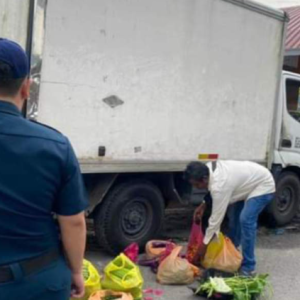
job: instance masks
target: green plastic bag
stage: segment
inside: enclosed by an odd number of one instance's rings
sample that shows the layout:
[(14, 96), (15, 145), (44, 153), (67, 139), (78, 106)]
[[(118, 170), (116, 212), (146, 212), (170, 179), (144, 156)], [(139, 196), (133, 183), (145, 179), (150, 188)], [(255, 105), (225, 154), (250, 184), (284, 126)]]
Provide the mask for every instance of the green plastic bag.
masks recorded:
[(117, 257), (107, 265), (104, 271), (105, 275), (102, 281), (102, 288), (104, 289), (116, 291), (124, 292), (132, 294), (132, 295), (135, 300), (142, 299), (143, 295), (142, 296), (143, 280), (139, 267), (123, 254), (121, 255)]
[[(82, 270), (85, 282), (85, 293), (84, 297), (83, 297), (78, 300), (88, 300), (91, 295), (95, 292), (99, 291), (101, 288), (100, 280), (100, 276), (97, 270), (93, 265), (92, 263), (87, 260), (84, 260), (83, 263), (83, 270)], [(71, 298), (71, 300), (75, 300), (75, 298)]]

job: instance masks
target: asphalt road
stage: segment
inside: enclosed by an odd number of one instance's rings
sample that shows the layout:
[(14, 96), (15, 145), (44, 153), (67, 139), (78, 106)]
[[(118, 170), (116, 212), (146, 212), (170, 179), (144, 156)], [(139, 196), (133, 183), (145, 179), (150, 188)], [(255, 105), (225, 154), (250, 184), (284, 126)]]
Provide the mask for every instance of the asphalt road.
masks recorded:
[[(300, 224), (295, 224), (283, 230), (269, 230), (262, 227), (259, 229), (257, 245), (257, 262), (258, 260), (257, 271), (260, 273), (266, 273), (270, 274), (270, 279), (273, 289), (273, 296), (268, 299), (279, 300), (285, 299), (290, 300), (300, 300)], [(150, 288), (164, 293), (158, 296), (150, 294), (144, 296), (157, 300), (174, 300), (197, 299), (201, 300), (201, 298), (193, 296), (192, 291), (185, 286), (163, 286), (156, 283), (156, 276), (147, 268), (142, 267), (141, 269), (145, 282), (144, 289)], [(189, 234), (190, 220), (191, 214), (184, 212), (176, 211), (176, 213), (169, 213), (166, 219), (165, 234), (165, 238), (173, 238), (179, 243), (185, 245)], [(107, 254), (96, 245), (92, 237), (89, 240), (87, 253), (86, 257), (92, 261), (101, 272), (109, 261), (113, 258)]]

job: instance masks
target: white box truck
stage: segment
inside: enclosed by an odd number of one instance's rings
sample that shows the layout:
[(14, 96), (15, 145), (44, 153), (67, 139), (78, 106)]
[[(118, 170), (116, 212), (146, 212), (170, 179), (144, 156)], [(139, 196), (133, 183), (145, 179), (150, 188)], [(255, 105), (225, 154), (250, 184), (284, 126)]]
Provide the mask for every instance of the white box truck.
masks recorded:
[(279, 225), (287, 223), (294, 217), (300, 202), (300, 76), (281, 72), (284, 52), (284, 44), (287, 16), (283, 13), (247, 0), (67, 0), (56, 1), (36, 0), (0, 0), (0, 35), (19, 41), (30, 53), (33, 83), (31, 96), (24, 111), (27, 117), (54, 127), (70, 138), (80, 162), (91, 203), (86, 217), (93, 218), (97, 240), (108, 250), (117, 251), (134, 241), (142, 245), (158, 233), (161, 228), (165, 207), (175, 201), (186, 205), (189, 186), (182, 180), (182, 172), (189, 161), (203, 158), (214, 159), (216, 153), (220, 159), (249, 160), (265, 165), (272, 171), (277, 182), (277, 195), (267, 211)]

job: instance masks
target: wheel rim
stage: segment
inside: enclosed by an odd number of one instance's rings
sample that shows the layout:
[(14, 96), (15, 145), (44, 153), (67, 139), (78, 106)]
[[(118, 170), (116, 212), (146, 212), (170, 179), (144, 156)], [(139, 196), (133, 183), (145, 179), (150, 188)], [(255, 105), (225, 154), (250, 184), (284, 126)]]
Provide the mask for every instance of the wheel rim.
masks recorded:
[(134, 198), (124, 206), (121, 213), (121, 224), (123, 232), (128, 236), (132, 238), (137, 238), (137, 236), (143, 235), (149, 228), (151, 224), (150, 218), (152, 214), (152, 210), (147, 200), (143, 198)]
[(292, 188), (290, 187), (286, 187), (282, 189), (282, 191), (278, 194), (277, 201), (277, 207), (280, 213), (284, 213), (288, 212), (292, 205), (294, 196), (294, 192)]

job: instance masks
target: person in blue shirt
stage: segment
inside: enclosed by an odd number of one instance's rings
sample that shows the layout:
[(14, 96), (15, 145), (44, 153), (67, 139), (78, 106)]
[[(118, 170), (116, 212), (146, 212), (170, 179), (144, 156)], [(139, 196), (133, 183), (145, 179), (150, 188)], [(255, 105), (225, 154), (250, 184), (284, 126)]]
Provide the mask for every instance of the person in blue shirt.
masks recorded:
[[(14, 42), (6, 39), (0, 39), (0, 218), (0, 300), (67, 300), (71, 297), (79, 298), (84, 295), (84, 283), (82, 275), (82, 266), (86, 237), (86, 229), (84, 212), (88, 204), (85, 190), (77, 159), (67, 138), (55, 130), (46, 126), (28, 120), (22, 116), (21, 111), (25, 101), (29, 96), (30, 85), (29, 72), (29, 63), (26, 54), (20, 46)], [(53, 218), (57, 216), (58, 224)]]

